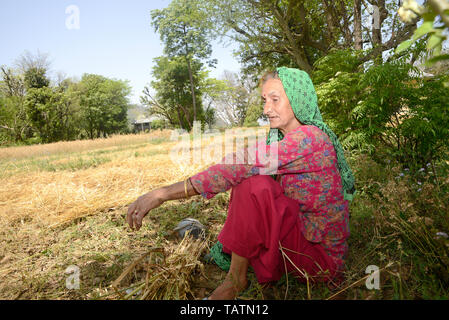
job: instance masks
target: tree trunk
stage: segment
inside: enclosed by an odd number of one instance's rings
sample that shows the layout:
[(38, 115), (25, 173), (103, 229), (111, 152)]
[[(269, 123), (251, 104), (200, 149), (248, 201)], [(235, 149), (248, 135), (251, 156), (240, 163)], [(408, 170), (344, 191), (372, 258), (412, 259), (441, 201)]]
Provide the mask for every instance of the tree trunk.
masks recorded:
[(388, 12), (385, 8), (385, 0), (379, 0), (371, 7), (373, 8), (372, 21), (372, 45), (376, 53), (374, 57), (374, 64), (381, 64), (383, 60), (382, 58), (382, 54), (384, 50), (382, 49), (383, 43), (381, 28), (383, 22), (387, 16)]
[(325, 34), (326, 39), (328, 44), (332, 44), (333, 46), (334, 32), (334, 27), (332, 18), (330, 10), (328, 1), (324, 0), (326, 1), (323, 1), (324, 13), (326, 17), (326, 23), (327, 31)]
[(93, 126), (91, 122), (89, 124), (89, 137), (92, 141), (94, 139), (93, 128)]
[(179, 124), (182, 129), (185, 129), (182, 122), (182, 117), (180, 112), (180, 108), (176, 108), (176, 112), (177, 110)]
[[(381, 23), (380, 16), (381, 8), (376, 6), (373, 6), (372, 23), (372, 42), (373, 47), (377, 46), (382, 44), (382, 38), (381, 29), (380, 27)], [(381, 5), (382, 4), (382, 0), (377, 2)]]
[(354, 0), (354, 48), (355, 50), (359, 50), (363, 49), (362, 31), (361, 14), (361, 0)]
[(187, 108), (185, 108), (180, 104), (178, 104), (178, 107), (182, 109), (186, 120), (187, 120), (188, 128), (189, 132), (190, 130), (191, 129), (193, 124), (191, 122), (190, 113), (189, 113)]
[(193, 106), (193, 120), (195, 123), (196, 119), (196, 99), (194, 89), (194, 85), (192, 71), (190, 59), (186, 56), (188, 67), (189, 75), (191, 90)]
[[(290, 51), (290, 53), (294, 58), (299, 68), (305, 71), (311, 75), (312, 67), (309, 62), (305, 54), (304, 49), (299, 47), (299, 43), (296, 42), (294, 37), (291, 32), (290, 28), (287, 22), (282, 15), (277, 5), (272, 4), (271, 9), (274, 15), (278, 20), (281, 27), (288, 41), (290, 48), (285, 47), (287, 51)], [(301, 2), (301, 21), (305, 27), (306, 22), (305, 19), (305, 11)]]

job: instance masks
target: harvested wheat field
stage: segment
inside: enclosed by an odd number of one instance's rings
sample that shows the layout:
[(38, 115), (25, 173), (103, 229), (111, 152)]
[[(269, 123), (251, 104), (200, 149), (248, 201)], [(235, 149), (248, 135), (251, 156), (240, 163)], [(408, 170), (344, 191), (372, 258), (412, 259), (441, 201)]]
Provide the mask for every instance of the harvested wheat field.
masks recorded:
[[(157, 187), (174, 183), (186, 178), (211, 164), (202, 162), (196, 165), (181, 153), (174, 164), (169, 154), (177, 146), (186, 147), (185, 140), (173, 140), (172, 131), (166, 130), (144, 134), (112, 137), (90, 141), (59, 142), (54, 144), (7, 148), (0, 151), (0, 241), (0, 299), (190, 299), (202, 298), (218, 285), (225, 274), (217, 266), (202, 264), (201, 257), (213, 243), (225, 219), (229, 192), (222, 194), (208, 201), (199, 196), (184, 200), (168, 202), (151, 212), (145, 219), (142, 229), (136, 232), (130, 230), (125, 219), (128, 205), (141, 195)], [(207, 227), (207, 238), (203, 241), (194, 241), (189, 238), (182, 240), (174, 237), (172, 230), (178, 222), (187, 217), (196, 218)], [(203, 149), (222, 140), (204, 137), (200, 145), (193, 145)], [(80, 279), (76, 285), (75, 278)]]
[[(226, 140), (224, 133), (202, 137), (201, 142), (190, 145), (189, 135), (181, 136), (167, 130), (144, 134), (112, 137), (90, 141), (78, 141), (0, 149), (0, 299), (200, 299), (211, 293), (223, 280), (226, 273), (213, 264), (204, 263), (202, 258), (214, 243), (225, 220), (230, 191), (208, 200), (198, 196), (165, 203), (148, 214), (140, 231), (131, 231), (125, 220), (128, 205), (141, 195), (155, 188), (180, 181), (211, 165), (219, 158), (214, 154), (226, 153), (222, 143)], [(433, 240), (431, 233), (445, 229), (446, 218), (438, 230), (431, 229), (436, 222), (426, 217), (424, 230), (418, 219), (401, 220), (391, 213), (406, 210), (411, 217), (419, 217), (421, 208), (416, 199), (433, 199), (430, 195), (434, 190), (430, 181), (421, 183), (422, 190), (411, 191), (415, 186), (396, 164), (377, 165), (366, 156), (348, 157), (355, 174), (368, 191), (378, 184), (380, 193), (389, 197), (373, 201), (368, 193), (362, 194), (352, 205), (350, 248), (344, 283), (330, 291), (326, 285), (310, 283), (300, 284), (287, 275), (269, 289), (259, 286), (250, 268), (249, 279), (253, 285), (239, 297), (245, 299), (391, 299), (411, 298), (440, 295), (432, 281), (424, 284), (419, 276), (421, 268), (409, 260), (419, 256), (432, 261), (444, 255), (437, 250), (445, 250), (449, 245), (445, 239)], [(172, 231), (180, 221), (188, 217), (199, 220), (207, 229), (205, 240), (178, 239)], [(370, 265), (380, 266), (380, 290), (368, 290), (366, 268)], [(238, 141), (248, 143), (250, 137), (260, 133), (251, 128), (240, 128), (230, 133)], [(443, 203), (447, 197), (442, 192), (441, 202), (426, 202), (424, 208), (440, 212), (445, 208)], [(423, 254), (427, 242), (432, 244), (433, 255)], [(193, 158), (199, 149), (205, 160), (196, 163)], [(447, 188), (449, 178), (440, 181), (440, 188)], [(441, 163), (439, 176), (444, 177), (445, 163)], [(427, 275), (431, 266), (440, 264), (427, 264), (423, 272)], [(411, 198), (419, 192), (428, 197)], [(402, 244), (411, 239), (405, 250)], [(377, 184), (371, 181), (385, 181)]]

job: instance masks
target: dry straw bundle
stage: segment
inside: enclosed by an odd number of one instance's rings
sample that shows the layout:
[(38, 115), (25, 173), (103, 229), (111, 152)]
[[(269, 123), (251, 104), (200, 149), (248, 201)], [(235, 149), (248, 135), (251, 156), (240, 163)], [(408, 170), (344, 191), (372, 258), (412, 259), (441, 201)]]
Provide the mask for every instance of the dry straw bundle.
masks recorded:
[[(129, 265), (117, 279), (113, 282), (112, 286), (120, 299), (157, 300), (182, 300), (196, 298), (192, 288), (192, 284), (197, 275), (205, 277), (204, 266), (200, 260), (200, 256), (207, 246), (207, 241), (202, 239), (195, 239), (188, 235), (178, 244), (163, 248), (159, 247), (151, 249), (141, 257)], [(136, 281), (130, 285), (120, 288), (121, 283), (129, 282), (129, 278), (134, 278)], [(143, 280), (142, 269), (144, 276)]]

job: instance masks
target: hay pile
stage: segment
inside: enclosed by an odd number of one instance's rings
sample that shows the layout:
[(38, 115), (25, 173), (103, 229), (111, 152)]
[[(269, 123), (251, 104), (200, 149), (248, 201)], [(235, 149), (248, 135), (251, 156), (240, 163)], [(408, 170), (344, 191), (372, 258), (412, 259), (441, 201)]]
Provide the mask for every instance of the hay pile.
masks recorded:
[[(146, 300), (182, 300), (196, 298), (192, 288), (192, 283), (196, 277), (201, 276), (206, 278), (204, 271), (204, 265), (200, 260), (200, 256), (207, 247), (207, 241), (187, 236), (179, 243), (167, 248), (153, 248), (129, 265), (119, 277), (111, 284), (116, 296), (111, 298), (127, 299)], [(123, 286), (126, 282), (128, 285)]]

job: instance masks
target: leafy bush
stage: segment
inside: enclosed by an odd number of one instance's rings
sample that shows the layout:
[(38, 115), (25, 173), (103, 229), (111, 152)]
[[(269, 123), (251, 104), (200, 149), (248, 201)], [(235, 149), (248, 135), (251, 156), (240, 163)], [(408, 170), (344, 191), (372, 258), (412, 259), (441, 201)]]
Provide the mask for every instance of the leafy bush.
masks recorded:
[(399, 161), (404, 167), (419, 168), (444, 156), (444, 149), (449, 137), (449, 96), (444, 84), (447, 79), (439, 77), (424, 79), (419, 70), (408, 63), (405, 58), (372, 66), (365, 71), (356, 72), (359, 68), (356, 64), (356, 53), (345, 51), (338, 51), (318, 61), (314, 77), (320, 109), (324, 119), (339, 137), (345, 149), (362, 151), (372, 155), (376, 161), (381, 162), (386, 156)]
[(430, 162), (440, 158), (444, 153), (444, 147), (449, 137), (449, 98), (442, 79), (424, 79), (418, 71), (403, 60), (372, 67), (363, 76), (362, 85), (364, 89), (361, 101), (352, 111), (352, 115), (356, 121), (356, 130), (362, 133), (369, 143), (375, 146), (375, 150), (380, 152), (373, 153), (374, 158), (380, 161), (385, 155), (398, 160), (402, 164), (412, 169), (421, 168)]
[(168, 127), (168, 125), (167, 121), (163, 120), (153, 120), (151, 123), (151, 129), (154, 130), (158, 129), (160, 130), (164, 129)]

